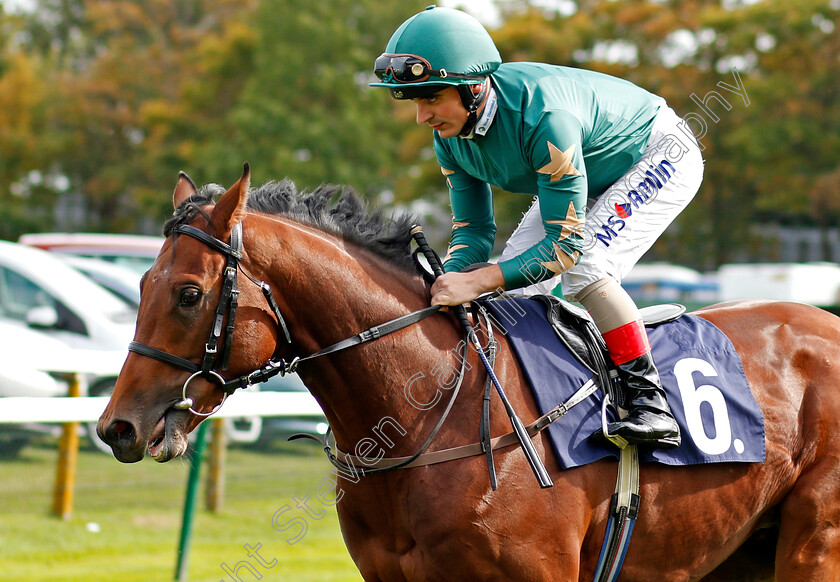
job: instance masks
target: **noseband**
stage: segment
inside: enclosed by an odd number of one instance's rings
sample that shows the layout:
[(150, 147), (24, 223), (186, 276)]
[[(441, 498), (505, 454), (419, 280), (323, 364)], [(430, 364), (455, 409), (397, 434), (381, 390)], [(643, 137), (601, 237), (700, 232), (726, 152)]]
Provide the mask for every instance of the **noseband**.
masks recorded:
[[(440, 306), (434, 306), (410, 313), (379, 325), (304, 357), (295, 357), (288, 363), (280, 357), (279, 353), (284, 346), (292, 343), (288, 327), (267, 283), (255, 280), (240, 267), (243, 246), (242, 223), (237, 223), (231, 231), (230, 245), (193, 226), (181, 225), (175, 227), (174, 232), (191, 236), (224, 255), (227, 260), (221, 294), (201, 364), (197, 364), (191, 361), (133, 340), (129, 345), (128, 350), (192, 373), (182, 387), (182, 399), (173, 406), (177, 409), (188, 410), (197, 416), (209, 416), (217, 412), (231, 393), (237, 389), (264, 382), (278, 374), (282, 375), (295, 372), (300, 363), (374, 340), (418, 322), (439, 311)], [(247, 374), (228, 381), (213, 367), (217, 360), (222, 371), (227, 369), (233, 337), (238, 299), (237, 275), (239, 271), (260, 288), (276, 319), (278, 341), (273, 355), (265, 365)], [(198, 376), (220, 385), (224, 392), (223, 401), (207, 414), (193, 409), (194, 401), (186, 395), (188, 386)], [(227, 314), (227, 326), (223, 325)]]

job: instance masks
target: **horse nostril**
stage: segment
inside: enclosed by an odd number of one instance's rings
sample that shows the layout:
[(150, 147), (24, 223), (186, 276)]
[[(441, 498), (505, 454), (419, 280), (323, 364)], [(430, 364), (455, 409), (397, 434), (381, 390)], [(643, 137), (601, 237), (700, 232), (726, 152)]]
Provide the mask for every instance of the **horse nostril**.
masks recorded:
[(106, 429), (102, 437), (104, 441), (113, 447), (124, 447), (133, 444), (135, 440), (136, 431), (131, 423), (125, 421), (115, 420)]

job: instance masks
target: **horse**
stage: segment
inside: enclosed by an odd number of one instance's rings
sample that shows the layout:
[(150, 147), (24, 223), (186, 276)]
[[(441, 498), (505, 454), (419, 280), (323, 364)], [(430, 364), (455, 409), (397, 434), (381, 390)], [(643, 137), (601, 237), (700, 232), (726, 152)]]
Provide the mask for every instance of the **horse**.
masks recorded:
[[(410, 259), (409, 219), (372, 210), (349, 188), (323, 186), (303, 195), (287, 180), (251, 189), (248, 165), (239, 180), (227, 190), (217, 185), (198, 188), (181, 172), (172, 198), (176, 212), (164, 228), (167, 237), (157, 259), (142, 280), (134, 350), (129, 353), (96, 430), (120, 462), (137, 462), (148, 453), (162, 463), (186, 452), (188, 434), (225, 400), (228, 378), (247, 375), (278, 356), (296, 362), (295, 369), (325, 413), (339, 450), (386, 458), (413, 456), (432, 435), (429, 452), (476, 443), (486, 375), (472, 348), (463, 357), (461, 327), (451, 311), (439, 311), (380, 338), (306, 360), (360, 331), (429, 307), (430, 284)], [(628, 581), (740, 580), (837, 581), (840, 574), (840, 320), (822, 309), (788, 302), (732, 302), (695, 312), (722, 330), (735, 347), (766, 424), (766, 457), (764, 463), (729, 463), (683, 467), (643, 463), (640, 478), (641, 509), (620, 577)], [(609, 459), (561, 472), (542, 432), (532, 440), (555, 485), (540, 489), (519, 446), (496, 450), (498, 489), (492, 489), (482, 454), (430, 465), (336, 477), (337, 511), (346, 547), (366, 581), (512, 580), (531, 581), (592, 579), (604, 535), (617, 464)], [(526, 423), (539, 415), (523, 374), (502, 334), (494, 369), (512, 405)], [(217, 306), (229, 300), (230, 250), (236, 238), (241, 246), (241, 260), (232, 268), (247, 276), (238, 287), (235, 325), (229, 335), (227, 371), (221, 372), (222, 350), (208, 350), (216, 331), (234, 318)], [(495, 437), (511, 431), (499, 398), (492, 401), (490, 428)], [(443, 375), (456, 376), (464, 368), (457, 399)]]

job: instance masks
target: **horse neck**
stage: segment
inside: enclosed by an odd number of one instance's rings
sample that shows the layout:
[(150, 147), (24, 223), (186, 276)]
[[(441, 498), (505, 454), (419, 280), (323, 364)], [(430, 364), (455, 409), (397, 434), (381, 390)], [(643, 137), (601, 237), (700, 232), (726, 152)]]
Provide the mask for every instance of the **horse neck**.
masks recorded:
[[(428, 307), (429, 293), (420, 275), (404, 272), (371, 252), (305, 225), (289, 221), (280, 221), (270, 242), (254, 242), (269, 260), (262, 274), (278, 292), (277, 300), (289, 326), (293, 341), (290, 356), (305, 356), (396, 317)], [(417, 373), (426, 375), (448, 357), (459, 340), (457, 332), (448, 319), (437, 315), (401, 332), (346, 351), (307, 362), (300, 366), (299, 374), (328, 417), (339, 444), (359, 442), (386, 418), (392, 418), (403, 427), (421, 422), (424, 413), (405, 398), (404, 387)]]

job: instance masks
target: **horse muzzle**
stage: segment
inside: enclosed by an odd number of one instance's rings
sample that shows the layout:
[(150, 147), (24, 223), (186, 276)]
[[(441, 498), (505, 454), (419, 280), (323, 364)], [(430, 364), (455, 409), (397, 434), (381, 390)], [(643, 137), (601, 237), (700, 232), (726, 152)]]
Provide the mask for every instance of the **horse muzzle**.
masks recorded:
[(185, 453), (188, 445), (189, 422), (192, 415), (186, 411), (169, 407), (149, 431), (139, 431), (135, 423), (122, 419), (107, 419), (103, 416), (97, 425), (97, 433), (102, 440), (110, 446), (116, 459), (125, 463), (133, 463), (142, 460), (147, 453), (158, 462), (166, 462)]

